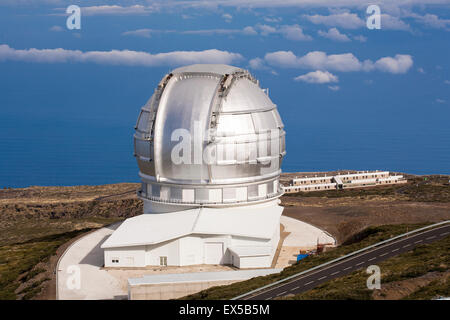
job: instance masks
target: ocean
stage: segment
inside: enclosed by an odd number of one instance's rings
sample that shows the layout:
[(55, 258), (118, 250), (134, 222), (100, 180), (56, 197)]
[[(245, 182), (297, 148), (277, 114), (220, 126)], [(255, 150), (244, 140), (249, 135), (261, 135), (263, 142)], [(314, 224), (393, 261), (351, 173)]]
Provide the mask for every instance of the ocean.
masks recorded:
[[(113, 124), (95, 120), (83, 121), (79, 118), (59, 120), (43, 116), (34, 118), (22, 117), (12, 115), (0, 117), (0, 188), (10, 187), (17, 188), (37, 185), (44, 186), (95, 185), (125, 182), (139, 182), (138, 170), (133, 153), (132, 134), (138, 107), (132, 115), (123, 118), (123, 123), (117, 120)], [(450, 127), (430, 127), (426, 129), (418, 127), (408, 130), (404, 126), (400, 130), (394, 126), (390, 122), (356, 126), (344, 126), (330, 122), (324, 124), (311, 122), (291, 121), (284, 119), (287, 136), (287, 154), (281, 167), (285, 172), (304, 171), (326, 171), (342, 169), (369, 170), (377, 169), (418, 174), (450, 174), (449, 166), (450, 160)]]

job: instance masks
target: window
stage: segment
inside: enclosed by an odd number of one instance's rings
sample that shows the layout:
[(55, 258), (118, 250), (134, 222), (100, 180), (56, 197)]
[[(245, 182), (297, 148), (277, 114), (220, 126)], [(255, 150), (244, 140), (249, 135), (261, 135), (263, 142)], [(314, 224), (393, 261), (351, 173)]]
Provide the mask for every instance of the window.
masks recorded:
[(160, 265), (163, 266), (167, 266), (167, 256), (160, 256)]

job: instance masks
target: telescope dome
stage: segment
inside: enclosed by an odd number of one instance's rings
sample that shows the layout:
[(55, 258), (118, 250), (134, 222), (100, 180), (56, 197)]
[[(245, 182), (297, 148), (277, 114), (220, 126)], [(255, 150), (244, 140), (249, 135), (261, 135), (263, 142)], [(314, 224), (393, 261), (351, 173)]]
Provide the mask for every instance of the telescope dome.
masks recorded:
[(173, 206), (221, 206), (240, 205), (271, 200), (280, 196), (282, 192), (278, 183), (282, 158), (285, 154), (285, 136), (284, 127), (276, 107), (266, 92), (260, 88), (259, 83), (247, 70), (227, 65), (213, 64), (198, 64), (175, 69), (163, 77), (149, 100), (142, 108), (135, 128), (134, 141), (135, 154), (139, 168), (142, 187), (138, 194), (140, 198), (146, 201)]

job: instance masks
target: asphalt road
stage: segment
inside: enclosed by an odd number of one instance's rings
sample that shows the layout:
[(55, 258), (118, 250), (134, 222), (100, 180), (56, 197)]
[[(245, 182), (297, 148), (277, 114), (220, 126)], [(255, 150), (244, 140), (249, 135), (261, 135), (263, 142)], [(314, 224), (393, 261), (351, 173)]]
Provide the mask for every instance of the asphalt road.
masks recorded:
[(243, 298), (245, 300), (268, 300), (292, 294), (298, 294), (312, 289), (320, 284), (335, 278), (341, 277), (361, 268), (366, 268), (370, 265), (376, 264), (389, 258), (411, 250), (418, 245), (430, 243), (443, 238), (450, 234), (450, 225), (446, 225), (441, 227), (421, 232), (379, 247), (325, 267), (323, 269), (315, 270), (310, 273), (302, 275), (286, 283), (280, 284), (275, 287), (266, 289)]

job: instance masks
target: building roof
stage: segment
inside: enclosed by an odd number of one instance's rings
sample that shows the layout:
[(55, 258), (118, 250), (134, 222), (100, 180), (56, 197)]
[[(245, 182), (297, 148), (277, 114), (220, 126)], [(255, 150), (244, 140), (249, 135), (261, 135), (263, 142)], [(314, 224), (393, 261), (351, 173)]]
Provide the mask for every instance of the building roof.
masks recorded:
[(236, 280), (244, 280), (252, 278), (281, 272), (283, 269), (259, 269), (257, 270), (242, 270), (230, 271), (208, 272), (183, 273), (173, 274), (164, 274), (148, 275), (138, 278), (132, 278), (128, 279), (129, 285), (133, 286), (140, 285), (153, 284), (168, 283), (191, 282), (217, 281)]
[(156, 214), (144, 214), (125, 220), (119, 228), (102, 244), (101, 248), (113, 248), (156, 244), (191, 234), (229, 235), (263, 239), (271, 239), (274, 231), (274, 227), (278, 227), (278, 222), (282, 212), (283, 208), (277, 205), (260, 204), (262, 205), (224, 208), (198, 208), (170, 213)]

